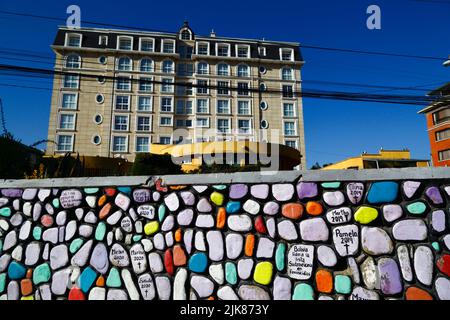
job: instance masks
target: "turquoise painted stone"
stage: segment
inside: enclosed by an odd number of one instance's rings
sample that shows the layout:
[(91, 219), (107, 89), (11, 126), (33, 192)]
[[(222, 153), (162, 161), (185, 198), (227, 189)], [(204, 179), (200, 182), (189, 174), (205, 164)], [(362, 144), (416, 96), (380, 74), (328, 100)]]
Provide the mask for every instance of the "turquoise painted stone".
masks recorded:
[(131, 194), (132, 189), (129, 187), (118, 187), (119, 192), (121, 192), (127, 194)]
[(293, 297), (292, 299), (295, 300), (314, 300), (314, 291), (312, 287), (308, 284), (305, 283), (301, 283), (296, 286), (294, 290)]
[(0, 273), (0, 295), (5, 290), (6, 282), (6, 273), (2, 273), (1, 275)]
[(54, 198), (56, 199), (53, 199), (52, 203), (55, 208), (59, 208), (60, 207), (60, 203), (58, 198)]
[(188, 267), (190, 271), (198, 273), (202, 273), (206, 271), (208, 260), (206, 254), (202, 253), (197, 253), (193, 255), (192, 255), (189, 260)]
[(87, 194), (95, 194), (99, 192), (99, 188), (85, 188), (84, 191)]
[(35, 268), (35, 269), (33, 273), (33, 283), (36, 285), (48, 282), (51, 278), (51, 271), (50, 266), (46, 263), (44, 263)]
[(26, 274), (26, 268), (22, 265), (19, 263), (15, 261), (11, 262), (8, 268), (8, 277), (13, 280), (16, 280), (24, 278)]
[(119, 288), (121, 285), (121, 280), (119, 272), (117, 269), (117, 268), (112, 267), (110, 271), (106, 282), (106, 285), (109, 287)]
[(277, 270), (281, 272), (282, 271), (285, 269), (285, 258), (286, 246), (284, 243), (280, 243), (277, 248), (275, 258), (276, 262), (276, 266)]
[(2, 252), (3, 246), (3, 240), (0, 240), (0, 254)]
[(226, 206), (226, 212), (231, 214), (236, 213), (241, 209), (241, 203), (236, 201), (230, 201), (232, 202), (228, 202)]
[(350, 277), (343, 275), (338, 275), (336, 276), (335, 277), (335, 289), (337, 293), (344, 294), (350, 294), (352, 285)]
[(84, 269), (79, 278), (79, 282), (80, 288), (84, 293), (87, 293), (96, 280), (97, 276), (96, 272), (90, 267), (88, 267)]
[(433, 241), (432, 246), (436, 252), (440, 252), (440, 244), (438, 242), (434, 242)]
[(237, 283), (237, 273), (236, 266), (235, 264), (231, 262), (227, 262), (225, 265), (225, 272), (226, 280), (229, 284), (234, 285)]
[(338, 189), (340, 187), (341, 183), (339, 182), (325, 182), (327, 183), (322, 183), (321, 186), (326, 189)]
[(33, 233), (33, 238), (38, 241), (41, 239), (42, 231), (41, 227), (37, 226), (36, 225), (33, 229), (32, 235)]
[(372, 204), (376, 204), (393, 202), (398, 196), (399, 188), (398, 183), (394, 182), (376, 182), (371, 185), (368, 194), (367, 201)]
[(11, 215), (11, 209), (7, 207), (5, 208), (0, 209), (0, 216), (6, 217), (10, 217)]
[(139, 242), (142, 238), (142, 235), (134, 235), (132, 239), (134, 243), (135, 242)]
[(104, 238), (106, 233), (106, 224), (104, 222), (100, 222), (97, 227), (95, 233), (95, 239), (98, 241), (103, 241)]
[(163, 204), (159, 206), (158, 211), (158, 217), (160, 222), (162, 222), (164, 220), (166, 213), (166, 209), (165, 204), (164, 206)]
[(80, 248), (83, 245), (84, 241), (83, 239), (79, 238), (78, 239), (74, 239), (71, 243), (69, 249), (72, 254), (76, 253)]
[(228, 187), (225, 185), (216, 185), (212, 187), (215, 189), (218, 190), (224, 190)]
[(409, 213), (415, 215), (419, 215), (423, 214), (426, 210), (426, 205), (422, 202), (417, 202), (407, 205), (407, 209)]

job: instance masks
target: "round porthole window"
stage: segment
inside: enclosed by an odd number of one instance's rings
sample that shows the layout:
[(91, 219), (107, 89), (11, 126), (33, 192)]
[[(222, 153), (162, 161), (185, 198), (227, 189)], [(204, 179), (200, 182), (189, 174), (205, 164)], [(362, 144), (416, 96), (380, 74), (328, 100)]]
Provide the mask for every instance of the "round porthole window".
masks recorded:
[(98, 135), (94, 135), (92, 138), (92, 143), (95, 145), (97, 145), (101, 144), (101, 137)]
[(98, 82), (102, 84), (105, 83), (105, 77), (103, 76), (98, 76), (98, 79), (97, 77)]
[(259, 72), (262, 74), (264, 74), (268, 71), (267, 70), (264, 66), (260, 66), (259, 68)]
[(262, 120), (261, 123), (261, 128), (263, 129), (267, 129), (269, 126), (269, 124), (267, 120)]
[(260, 86), (260, 91), (264, 92), (264, 90), (265, 92), (267, 88), (265, 84), (265, 83), (261, 83)]
[(96, 98), (96, 102), (100, 104), (104, 102), (104, 96), (101, 94), (97, 94)]
[(99, 114), (98, 114), (94, 116), (94, 123), (98, 125), (102, 123), (103, 119), (103, 117)]
[(98, 60), (99, 60), (99, 63), (103, 64), (103, 65), (107, 63), (107, 58), (104, 56), (100, 56)]
[(263, 100), (260, 104), (260, 109), (264, 111), (268, 109), (268, 104), (264, 101)]

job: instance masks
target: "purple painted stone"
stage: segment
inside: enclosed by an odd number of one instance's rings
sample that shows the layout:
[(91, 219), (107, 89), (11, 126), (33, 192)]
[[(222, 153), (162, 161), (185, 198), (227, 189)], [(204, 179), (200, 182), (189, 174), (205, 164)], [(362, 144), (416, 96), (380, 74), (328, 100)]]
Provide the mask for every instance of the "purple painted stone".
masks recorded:
[(395, 260), (391, 258), (383, 258), (378, 261), (378, 267), (380, 278), (380, 282), (381, 290), (383, 294), (390, 295), (394, 295), (402, 292), (402, 281), (400, 272), (397, 264)]
[(257, 185), (253, 185), (251, 188), (251, 193), (255, 198), (262, 199), (262, 200), (267, 199), (267, 198), (269, 194), (269, 186), (266, 184), (261, 184)]
[(406, 197), (409, 198), (413, 197), (417, 190), (420, 186), (421, 184), (420, 182), (412, 181), (407, 181), (403, 183), (403, 191)]
[(23, 193), (23, 190), (21, 189), (2, 189), (1, 191), (2, 195), (8, 197), (13, 198), (17, 198), (22, 197)]
[(190, 206), (194, 205), (195, 203), (195, 197), (192, 192), (186, 191), (185, 192), (181, 192), (181, 197), (185, 205)]
[(297, 192), (299, 199), (312, 198), (316, 197), (318, 194), (318, 188), (316, 183), (308, 182), (302, 182), (297, 185)]
[(432, 228), (437, 232), (441, 232), (445, 231), (446, 227), (446, 215), (444, 211), (442, 210), (437, 210), (439, 211), (434, 211), (432, 214)]
[(230, 186), (230, 188), (229, 197), (232, 199), (240, 199), (244, 197), (247, 194), (248, 190), (248, 186), (244, 184), (234, 184)]
[(426, 192), (427, 197), (435, 204), (441, 204), (443, 203), (443, 199), (441, 194), (438, 188), (434, 186), (427, 188)]
[(133, 191), (133, 198), (135, 202), (139, 203), (143, 203), (151, 201), (151, 193), (149, 189), (137, 189)]

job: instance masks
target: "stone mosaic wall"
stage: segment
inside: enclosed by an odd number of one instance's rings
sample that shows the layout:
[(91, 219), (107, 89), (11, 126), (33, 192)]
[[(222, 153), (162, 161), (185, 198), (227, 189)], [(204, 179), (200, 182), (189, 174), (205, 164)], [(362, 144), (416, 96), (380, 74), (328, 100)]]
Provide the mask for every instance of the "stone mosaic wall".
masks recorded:
[(1, 189), (0, 204), (0, 299), (16, 300), (51, 299), (85, 300), (154, 299), (168, 300), (201, 299), (244, 300), (285, 299), (303, 300), (360, 299), (450, 299), (450, 231), (448, 222), (450, 190), (450, 180), (400, 181), (334, 183), (307, 182), (272, 184), (237, 184), (200, 186), (163, 186), (160, 180), (152, 187), (127, 187), (40, 189)]

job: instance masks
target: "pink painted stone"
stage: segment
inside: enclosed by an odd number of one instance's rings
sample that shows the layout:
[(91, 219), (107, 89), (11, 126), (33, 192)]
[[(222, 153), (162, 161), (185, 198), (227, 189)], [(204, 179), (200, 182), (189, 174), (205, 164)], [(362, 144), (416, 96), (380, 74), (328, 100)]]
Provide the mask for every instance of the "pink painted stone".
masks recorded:
[(230, 186), (230, 188), (229, 197), (232, 199), (240, 199), (244, 197), (248, 192), (248, 186), (244, 184), (234, 184)]

